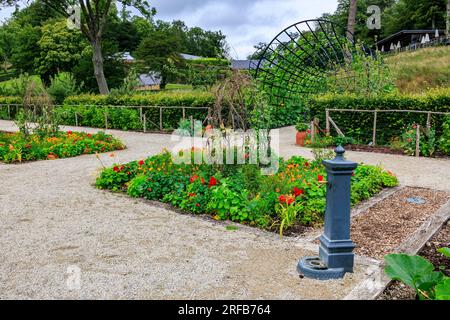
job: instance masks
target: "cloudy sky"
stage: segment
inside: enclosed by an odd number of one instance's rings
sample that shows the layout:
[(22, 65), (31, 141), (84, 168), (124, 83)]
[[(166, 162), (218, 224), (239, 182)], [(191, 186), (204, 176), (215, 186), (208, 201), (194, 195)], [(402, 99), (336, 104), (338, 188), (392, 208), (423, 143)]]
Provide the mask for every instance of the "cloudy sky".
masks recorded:
[[(280, 31), (291, 24), (305, 19), (316, 18), (327, 12), (333, 12), (337, 6), (337, 0), (150, 0), (151, 5), (157, 8), (158, 14), (155, 18), (168, 21), (175, 20), (184, 20), (188, 26), (198, 26), (210, 30), (221, 30), (226, 36), (231, 48), (231, 54), (233, 58), (239, 58), (243, 59), (254, 51), (253, 46), (260, 42), (268, 42)], [(9, 16), (10, 10), (1, 9), (0, 14), (0, 19)]]

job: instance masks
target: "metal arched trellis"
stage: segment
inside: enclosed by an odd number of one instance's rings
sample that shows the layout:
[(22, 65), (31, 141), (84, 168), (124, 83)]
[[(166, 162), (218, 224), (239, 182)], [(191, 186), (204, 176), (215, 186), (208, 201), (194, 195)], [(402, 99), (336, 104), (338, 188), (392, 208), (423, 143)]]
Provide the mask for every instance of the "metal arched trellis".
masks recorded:
[[(278, 105), (286, 103), (295, 103), (306, 95), (326, 92), (330, 79), (337, 77), (352, 77), (347, 67), (358, 49), (349, 32), (346, 28), (327, 20), (317, 19), (299, 22), (288, 27), (279, 33), (266, 47), (259, 50), (255, 55), (258, 59), (250, 61), (250, 68), (264, 91), (269, 95), (271, 104)], [(361, 50), (365, 51), (362, 45)]]

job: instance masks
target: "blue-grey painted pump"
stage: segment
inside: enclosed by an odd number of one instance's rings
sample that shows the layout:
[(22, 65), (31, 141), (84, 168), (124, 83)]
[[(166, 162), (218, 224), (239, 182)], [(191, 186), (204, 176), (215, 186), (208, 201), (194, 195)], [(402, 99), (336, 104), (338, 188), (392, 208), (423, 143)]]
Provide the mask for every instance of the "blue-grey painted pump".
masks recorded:
[(354, 162), (346, 160), (344, 157), (345, 150), (342, 146), (338, 146), (335, 150), (336, 156), (333, 160), (324, 160), (322, 164), (326, 167), (327, 173), (327, 185), (326, 206), (324, 231), (320, 238), (319, 257), (306, 257), (300, 260), (297, 267), (298, 272), (306, 277), (321, 280), (335, 279), (342, 278), (348, 272), (353, 272), (354, 260), (353, 250), (355, 246), (350, 237), (350, 212), (351, 208), (350, 197), (350, 193), (351, 177), (358, 164)]

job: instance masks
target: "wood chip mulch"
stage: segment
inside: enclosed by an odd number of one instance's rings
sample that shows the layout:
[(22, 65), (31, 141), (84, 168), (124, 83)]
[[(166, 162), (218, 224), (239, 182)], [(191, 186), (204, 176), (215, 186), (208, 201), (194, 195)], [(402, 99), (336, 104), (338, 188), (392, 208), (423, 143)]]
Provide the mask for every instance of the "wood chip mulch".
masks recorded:
[[(450, 200), (450, 194), (446, 192), (426, 189), (408, 187), (400, 190), (352, 219), (351, 232), (351, 238), (356, 245), (355, 253), (381, 260), (383, 259), (384, 255), (391, 253), (405, 241), (410, 236), (433, 214)], [(418, 197), (426, 200), (426, 203), (421, 205), (408, 203), (407, 199), (411, 197)]]

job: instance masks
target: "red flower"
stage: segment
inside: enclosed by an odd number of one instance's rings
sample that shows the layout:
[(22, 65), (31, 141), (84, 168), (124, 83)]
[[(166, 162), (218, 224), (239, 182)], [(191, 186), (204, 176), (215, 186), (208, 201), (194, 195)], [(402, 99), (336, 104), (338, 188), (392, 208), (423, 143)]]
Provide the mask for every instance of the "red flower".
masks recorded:
[(324, 178), (323, 176), (319, 174), (317, 177), (318, 181), (321, 182), (325, 179)]
[(67, 131), (68, 136), (69, 135), (72, 134), (72, 131)]
[(92, 134), (87, 134), (87, 137), (90, 138), (92, 137)]
[(290, 197), (287, 199), (287, 204), (290, 205), (294, 202), (294, 198)]
[(310, 134), (311, 134), (311, 130), (307, 130), (307, 133)]
[(310, 166), (309, 162), (305, 162), (304, 165), (305, 167), (309, 167)]
[(120, 169), (116, 166), (115, 165), (113, 169), (116, 173), (120, 172)]
[(196, 206), (199, 207), (200, 207), (200, 203), (197, 203)]
[(282, 195), (279, 197), (280, 204), (281, 203), (286, 203), (287, 199), (286, 200), (286, 196)]
[(189, 193), (189, 197), (194, 197), (197, 195), (194, 193)]
[(141, 160), (137, 163), (141, 166), (144, 165), (144, 161), (142, 160)]
[(213, 175), (210, 179), (209, 184), (209, 188), (213, 187), (211, 186), (215, 186), (217, 185), (217, 181), (215, 177)]
[(355, 174), (356, 173), (352, 172), (352, 176), (355, 176)]
[(205, 184), (205, 180), (202, 176), (201, 181), (202, 182), (200, 183)]
[(296, 187), (294, 187), (293, 192), (295, 196), (296, 197), (297, 197), (303, 194), (303, 190), (300, 189)]
[(191, 177), (190, 178), (190, 183), (196, 182), (195, 181), (199, 178), (197, 177), (199, 176), (195, 175)]
[(125, 168), (125, 166), (123, 164), (120, 168), (120, 170), (124, 170)]

